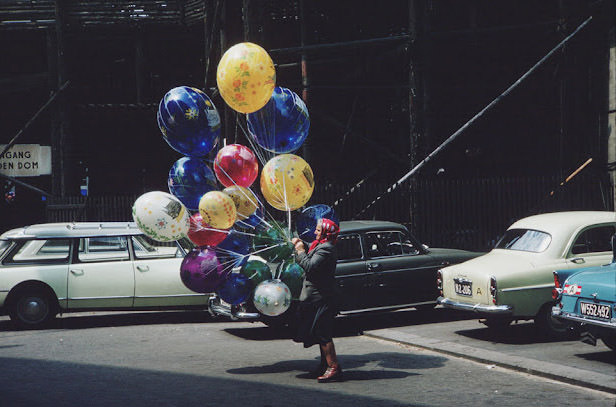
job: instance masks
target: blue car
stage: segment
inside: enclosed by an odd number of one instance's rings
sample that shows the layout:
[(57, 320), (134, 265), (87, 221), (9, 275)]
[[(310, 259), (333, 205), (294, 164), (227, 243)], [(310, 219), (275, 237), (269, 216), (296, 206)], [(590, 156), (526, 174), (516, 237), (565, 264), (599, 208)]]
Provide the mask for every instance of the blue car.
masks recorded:
[(552, 310), (552, 315), (556, 318), (569, 323), (572, 329), (580, 332), (585, 343), (596, 345), (597, 339), (601, 339), (610, 349), (616, 351), (616, 235), (613, 236), (612, 243), (614, 257), (611, 263), (605, 265), (572, 270), (560, 270), (554, 271), (555, 288), (553, 294), (555, 305)]

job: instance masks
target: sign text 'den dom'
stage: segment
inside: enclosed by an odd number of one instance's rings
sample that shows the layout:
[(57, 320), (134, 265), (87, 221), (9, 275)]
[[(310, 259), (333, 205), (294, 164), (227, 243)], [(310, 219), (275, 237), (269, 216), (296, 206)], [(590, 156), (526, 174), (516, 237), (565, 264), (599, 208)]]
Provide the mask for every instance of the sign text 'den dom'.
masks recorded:
[[(51, 146), (43, 146), (36, 144), (16, 144), (0, 156), (0, 173), (7, 176), (14, 177), (26, 177), (43, 175), (47, 175), (51, 174)], [(0, 151), (3, 151), (6, 145), (0, 145)]]

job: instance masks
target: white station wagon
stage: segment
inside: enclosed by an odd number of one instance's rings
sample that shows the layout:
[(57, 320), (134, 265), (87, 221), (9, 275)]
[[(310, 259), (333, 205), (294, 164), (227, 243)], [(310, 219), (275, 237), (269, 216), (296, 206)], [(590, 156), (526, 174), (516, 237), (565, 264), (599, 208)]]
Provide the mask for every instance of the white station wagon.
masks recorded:
[(34, 328), (42, 326), (51, 321), (57, 313), (91, 310), (132, 310), (194, 308), (207, 309), (209, 294), (198, 294), (185, 287), (180, 278), (180, 266), (189, 246), (184, 247), (178, 242), (162, 243), (149, 239), (131, 222), (65, 223), (39, 224), (11, 230), (0, 235), (0, 310), (4, 314), (8, 313), (15, 324), (23, 328)]
[(545, 333), (557, 336), (566, 334), (566, 327), (551, 317), (554, 283), (553, 271), (557, 269), (573, 269), (608, 264), (612, 258), (610, 239), (616, 230), (616, 213), (609, 211), (573, 211), (542, 214), (521, 219), (510, 226), (493, 250), (484, 255), (462, 263), (441, 269), (437, 274), (437, 284), (440, 291), (438, 302), (446, 307), (462, 310), (474, 311), (483, 318), (486, 325), (493, 327), (504, 326), (515, 320), (533, 319)]

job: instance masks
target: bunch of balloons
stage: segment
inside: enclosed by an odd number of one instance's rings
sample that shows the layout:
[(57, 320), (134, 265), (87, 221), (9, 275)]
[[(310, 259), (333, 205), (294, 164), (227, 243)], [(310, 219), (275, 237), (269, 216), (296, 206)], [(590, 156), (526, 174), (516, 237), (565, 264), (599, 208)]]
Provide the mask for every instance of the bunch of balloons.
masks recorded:
[[(216, 77), (219, 92), (225, 103), (238, 113), (245, 114), (248, 146), (237, 144), (219, 146), (221, 127), (220, 116), (211, 99), (201, 90), (185, 86), (175, 87), (165, 94), (159, 104), (157, 121), (164, 140), (182, 156), (171, 167), (167, 181), (169, 192), (151, 191), (139, 197), (133, 205), (133, 218), (142, 232), (154, 240), (169, 241), (187, 238), (195, 245), (181, 263), (180, 278), (190, 290), (201, 293), (217, 293), (223, 301), (235, 305), (250, 301), (263, 315), (276, 316), (286, 311), (292, 300), (299, 297), (304, 277), (303, 269), (294, 262), (291, 240), (291, 212), (306, 206), (314, 190), (314, 174), (309, 164), (295, 153), (302, 145), (308, 134), (310, 123), (307, 107), (300, 97), (291, 90), (276, 86), (276, 75), (272, 59), (261, 46), (245, 42), (230, 47), (219, 61)], [(296, 234), (306, 241), (314, 240), (313, 231), (320, 216), (338, 220), (332, 209), (324, 204), (304, 208), (296, 215)], [(287, 224), (277, 220), (266, 209), (265, 203), (286, 214)], [(209, 166), (206, 158), (215, 153), (215, 157)], [(258, 177), (259, 190), (251, 189)], [(263, 164), (259, 179), (259, 161)]]

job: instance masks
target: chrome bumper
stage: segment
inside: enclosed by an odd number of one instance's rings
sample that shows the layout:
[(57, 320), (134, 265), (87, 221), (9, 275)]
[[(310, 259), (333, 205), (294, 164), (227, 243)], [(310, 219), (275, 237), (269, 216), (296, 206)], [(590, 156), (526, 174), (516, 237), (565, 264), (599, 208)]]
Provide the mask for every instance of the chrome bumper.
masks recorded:
[(512, 313), (512, 307), (507, 305), (491, 305), (493, 306), (478, 304), (472, 304), (457, 302), (445, 297), (438, 297), (437, 302), (445, 307), (455, 309), (485, 314), (499, 314), (504, 315)]
[(208, 310), (210, 314), (214, 317), (220, 316), (224, 316), (229, 318), (233, 320), (255, 320), (260, 319), (260, 314), (255, 312), (247, 312), (242, 310), (237, 306), (230, 306), (221, 304), (220, 298), (215, 296), (210, 298), (208, 302)]
[(576, 322), (586, 324), (593, 325), (605, 328), (608, 328), (616, 330), (616, 318), (614, 318), (610, 321), (604, 321), (596, 320), (574, 314), (568, 312), (562, 311), (559, 306), (554, 306), (552, 309), (552, 316), (558, 319), (563, 320)]

